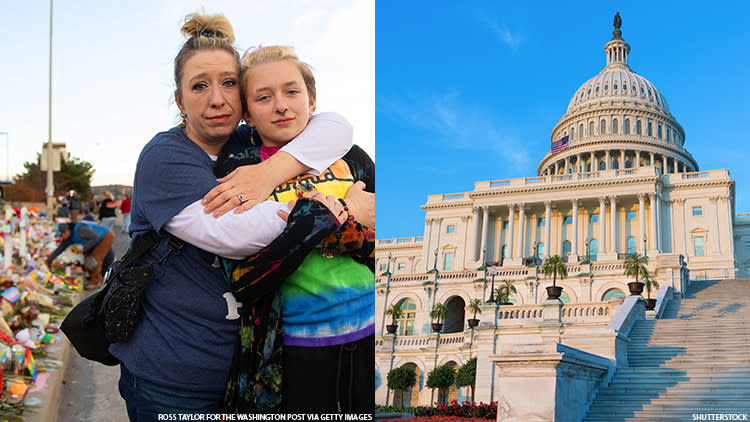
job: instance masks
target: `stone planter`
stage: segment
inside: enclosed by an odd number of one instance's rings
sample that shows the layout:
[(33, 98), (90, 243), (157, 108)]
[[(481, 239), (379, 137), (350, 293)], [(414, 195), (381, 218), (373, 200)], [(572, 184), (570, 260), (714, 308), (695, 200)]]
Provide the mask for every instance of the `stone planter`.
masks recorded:
[(443, 324), (441, 323), (432, 323), (432, 330), (435, 332), (439, 332), (442, 330)]
[(501, 302), (500, 305), (509, 306), (509, 305), (511, 306), (515, 304), (511, 302)]
[(655, 299), (646, 299), (646, 305), (645, 309), (648, 310), (654, 310), (656, 305), (657, 300)]
[(645, 283), (639, 282), (629, 282), (628, 285), (629, 291), (631, 295), (641, 295), (644, 289)]
[(477, 327), (479, 324), (480, 320), (478, 319), (472, 318), (474, 319), (468, 319), (468, 326), (471, 328)]
[(559, 299), (562, 293), (563, 288), (560, 286), (548, 286), (546, 288), (548, 299)]
[(398, 326), (397, 324), (394, 324), (390, 325), (386, 325), (386, 329), (389, 334), (393, 334), (396, 333)]

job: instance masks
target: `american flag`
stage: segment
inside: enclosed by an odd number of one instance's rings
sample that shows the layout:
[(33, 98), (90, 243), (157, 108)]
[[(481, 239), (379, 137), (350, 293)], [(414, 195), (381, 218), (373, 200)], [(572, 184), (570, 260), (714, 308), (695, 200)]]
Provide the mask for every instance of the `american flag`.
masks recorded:
[(551, 146), (551, 151), (553, 154), (561, 151), (565, 149), (569, 146), (569, 136), (565, 136), (565, 137), (553, 142)]

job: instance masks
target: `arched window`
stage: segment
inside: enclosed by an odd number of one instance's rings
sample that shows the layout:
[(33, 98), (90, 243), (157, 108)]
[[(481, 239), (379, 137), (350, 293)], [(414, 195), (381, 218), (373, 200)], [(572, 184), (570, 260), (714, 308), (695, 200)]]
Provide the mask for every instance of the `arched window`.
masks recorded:
[(608, 301), (614, 298), (624, 298), (625, 294), (621, 290), (616, 288), (612, 288), (612, 289), (607, 290), (602, 297), (601, 301)]
[(589, 123), (589, 129), (588, 133), (589, 137), (594, 136), (594, 122), (592, 121), (590, 122)]
[(647, 123), (647, 136), (653, 136), (652, 125), (652, 121), (649, 119)]
[(414, 335), (414, 324), (416, 313), (416, 306), (415, 302), (410, 299), (404, 299), (400, 302), (403, 313), (400, 318), (396, 319), (396, 323), (398, 324), (398, 334), (401, 336), (409, 336)]
[(626, 118), (624, 121), (623, 129), (623, 133), (625, 134), (629, 134), (630, 132), (630, 120)]
[(575, 127), (571, 127), (570, 130), (570, 138), (571, 140), (575, 139)]
[(618, 121), (617, 119), (613, 119), (612, 128), (612, 132), (613, 134), (617, 134), (618, 132)]
[(662, 137), (663, 132), (662, 129), (662, 124), (660, 121), (657, 125), (657, 137), (661, 139)]
[(562, 245), (563, 258), (568, 258), (571, 252), (571, 243), (569, 240), (565, 240)]
[(600, 134), (605, 134), (606, 130), (606, 122), (603, 118), (600, 122), (600, 126), (599, 131)]
[(605, 170), (606, 168), (606, 164), (604, 160), (600, 160), (599, 163), (599, 167), (598, 165), (599, 170)]
[(628, 158), (625, 162), (624, 168), (632, 168), (633, 166), (633, 162)]
[(613, 159), (612, 164), (612, 168), (615, 169), (619, 169), (619, 160)]
[(641, 123), (642, 123), (640, 119), (636, 119), (636, 133), (637, 135), (641, 135), (642, 133), (642, 127)]
[(579, 130), (578, 132), (580, 137), (583, 137), (584, 135), (584, 127), (582, 123), (580, 124), (579, 125)]
[(636, 254), (637, 252), (637, 242), (635, 237), (634, 236), (630, 236), (627, 240), (627, 253), (630, 254)]
[(592, 239), (589, 245), (589, 257), (590, 261), (595, 261), (597, 260), (598, 250), (598, 240), (596, 239)]

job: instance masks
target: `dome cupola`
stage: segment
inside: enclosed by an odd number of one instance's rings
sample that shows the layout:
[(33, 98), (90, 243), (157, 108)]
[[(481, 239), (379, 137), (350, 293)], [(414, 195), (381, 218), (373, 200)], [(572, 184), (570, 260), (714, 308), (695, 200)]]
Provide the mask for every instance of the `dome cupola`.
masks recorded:
[(629, 65), (630, 46), (622, 37), (622, 21), (618, 12), (614, 18), (614, 29), (612, 37), (605, 45), (605, 67), (576, 90), (564, 115), (553, 129), (551, 136), (552, 147), (539, 164), (538, 175), (555, 175), (577, 172), (589, 172), (598, 170), (637, 167), (648, 165), (659, 167), (662, 172), (698, 171), (697, 163), (684, 147), (684, 130), (671, 113), (665, 98), (650, 81), (633, 71)]

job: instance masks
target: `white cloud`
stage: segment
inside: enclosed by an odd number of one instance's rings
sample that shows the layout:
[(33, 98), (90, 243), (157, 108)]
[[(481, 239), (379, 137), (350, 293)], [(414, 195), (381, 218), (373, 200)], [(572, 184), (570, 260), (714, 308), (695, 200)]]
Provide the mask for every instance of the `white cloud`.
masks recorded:
[(501, 41), (510, 47), (514, 52), (517, 51), (524, 38), (520, 33), (515, 33), (508, 28), (508, 26), (503, 23), (499, 23), (495, 17), (488, 14), (487, 11), (481, 10), (483, 11), (475, 11), (474, 17), (497, 37)]

